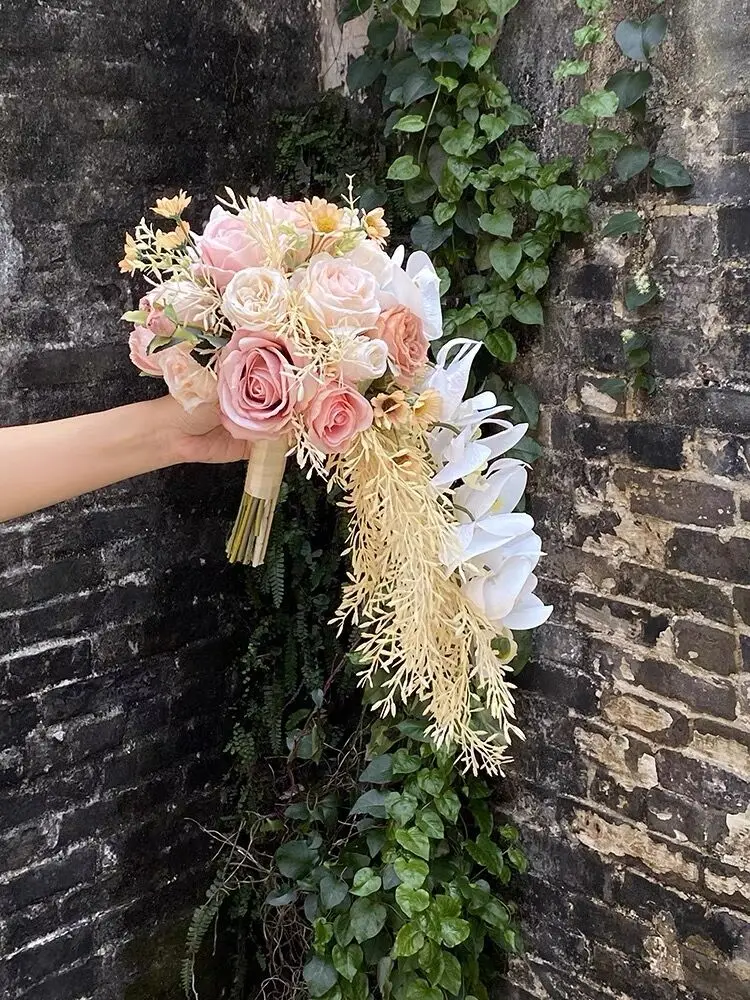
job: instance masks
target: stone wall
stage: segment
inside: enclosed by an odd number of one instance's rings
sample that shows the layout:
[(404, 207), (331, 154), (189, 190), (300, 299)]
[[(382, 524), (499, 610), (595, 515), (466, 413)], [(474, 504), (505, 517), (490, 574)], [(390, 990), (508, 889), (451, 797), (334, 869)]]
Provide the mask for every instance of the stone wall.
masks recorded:
[[(5, 1000), (74, 1000), (78, 998), (151, 1000), (176, 996), (184, 917), (203, 894), (209, 843), (193, 820), (214, 822), (225, 738), (226, 684), (240, 599), (239, 576), (222, 563), (222, 545), (240, 489), (241, 470), (199, 467), (154, 474), (0, 527), (0, 993)], [(204, 219), (211, 194), (227, 181), (245, 189), (271, 175), (268, 120), (276, 109), (311, 99), (316, 90), (318, 66), (314, 9), (304, 0), (263, 3), (258, 0), (136, 2), (3, 0), (0, 4), (0, 424), (43, 420), (130, 402), (150, 392), (129, 364), (120, 314), (133, 303), (134, 290), (117, 273), (123, 235), (156, 197), (184, 185), (196, 196), (192, 219)]]
[[(521, 720), (529, 738), (511, 778), (511, 809), (521, 824), (533, 866), (521, 899), (529, 954), (513, 968), (507, 1000), (632, 1000), (746, 1000), (750, 995), (750, 464), (750, 107), (747, 96), (750, 55), (750, 5), (746, 0), (664, 5), (674, 29), (658, 60), (657, 105), (664, 108), (661, 151), (683, 158), (698, 181), (687, 198), (660, 198), (653, 230), (655, 275), (665, 288), (664, 300), (643, 311), (643, 322), (624, 314), (621, 298), (625, 256), (618, 242), (589, 240), (560, 254), (545, 327), (532, 345), (525, 373), (542, 395), (545, 457), (535, 468), (535, 507), (548, 554), (542, 563), (543, 589), (557, 607), (552, 622), (539, 632), (536, 661), (522, 678)], [(510, 16), (503, 44), (511, 81), (542, 113), (541, 145), (551, 151), (570, 134), (555, 121), (563, 95), (547, 83), (567, 41), (566, 29), (580, 18), (572, 2), (527, 0)], [(636, 325), (651, 332), (660, 390), (650, 399), (631, 399), (615, 408), (596, 388), (602, 378), (622, 372), (621, 330)], [(600, 217), (617, 210), (618, 188), (605, 192)], [(614, 15), (632, 16), (639, 5), (616, 3)], [(602, 59), (602, 71), (619, 66), (614, 50)]]

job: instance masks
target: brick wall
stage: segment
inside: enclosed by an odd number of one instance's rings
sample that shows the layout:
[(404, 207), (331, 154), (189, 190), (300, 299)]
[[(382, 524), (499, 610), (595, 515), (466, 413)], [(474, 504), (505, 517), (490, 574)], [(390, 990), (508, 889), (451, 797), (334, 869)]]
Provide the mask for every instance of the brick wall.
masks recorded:
[[(239, 576), (222, 563), (222, 543), (237, 501), (241, 469), (183, 468), (142, 478), (0, 528), (0, 995), (6, 1000), (58, 1000), (174, 997), (182, 945), (181, 919), (201, 896), (208, 841), (189, 817), (210, 823), (215, 817), (225, 735), (226, 681), (238, 618)], [(42, 420), (134, 401), (150, 390), (129, 365), (120, 315), (133, 301), (131, 288), (117, 274), (123, 230), (132, 226), (156, 194), (183, 185), (194, 191), (199, 218), (220, 184), (262, 182), (271, 174), (267, 121), (273, 110), (308, 98), (316, 91), (317, 57), (312, 8), (303, 0), (279, 2), (136, 2), (1, 0), (0, 5), (0, 423)]]
[[(665, 4), (674, 28), (660, 61), (666, 78), (656, 80), (664, 111), (661, 150), (683, 158), (697, 178), (687, 199), (662, 198), (653, 227), (655, 275), (665, 288), (665, 300), (645, 310), (638, 326), (651, 332), (660, 389), (652, 399), (631, 399), (615, 408), (595, 390), (601, 379), (622, 372), (621, 331), (637, 321), (623, 313), (620, 290), (625, 261), (620, 244), (590, 240), (561, 254), (545, 328), (533, 343), (526, 373), (543, 396), (545, 459), (536, 466), (536, 510), (548, 554), (542, 563), (543, 589), (557, 607), (552, 623), (539, 632), (536, 661), (522, 679), (521, 719), (529, 738), (511, 778), (511, 808), (522, 825), (533, 866), (522, 900), (530, 955), (514, 966), (507, 1000), (677, 1000), (746, 1000), (750, 995), (750, 461), (750, 310), (750, 109), (747, 98), (750, 4), (743, 2)], [(554, 119), (562, 96), (543, 82), (560, 56), (565, 27), (578, 18), (573, 4), (528, 1), (509, 21), (505, 48), (522, 91), (540, 109), (545, 123), (541, 144), (553, 149), (565, 135)], [(528, 31), (544, 58), (529, 76)], [(605, 193), (600, 216), (617, 210), (618, 189)], [(616, 15), (632, 15), (636, 5), (617, 3)], [(610, 51), (607, 66), (619, 65)]]

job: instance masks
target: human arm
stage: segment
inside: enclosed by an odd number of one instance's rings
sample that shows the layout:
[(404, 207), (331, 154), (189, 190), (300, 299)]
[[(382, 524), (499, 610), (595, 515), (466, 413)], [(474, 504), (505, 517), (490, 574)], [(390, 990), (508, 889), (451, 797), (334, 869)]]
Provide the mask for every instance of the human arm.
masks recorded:
[(4, 486), (0, 492), (0, 521), (24, 515), (78, 495), (148, 472), (186, 462), (228, 463), (249, 457), (249, 443), (234, 439), (220, 424), (217, 410), (207, 403), (188, 415), (171, 395), (140, 402), (105, 411), (37, 424), (0, 428), (0, 466)]

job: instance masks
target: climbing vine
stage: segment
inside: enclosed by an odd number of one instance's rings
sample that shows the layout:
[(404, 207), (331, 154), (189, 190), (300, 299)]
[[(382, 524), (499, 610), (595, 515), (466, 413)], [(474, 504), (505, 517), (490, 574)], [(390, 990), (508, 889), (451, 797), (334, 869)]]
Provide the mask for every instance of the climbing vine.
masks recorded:
[[(354, 687), (350, 639), (327, 628), (343, 579), (343, 528), (336, 505), (297, 475), (289, 479), (276, 520), (266, 566), (248, 577), (250, 642), (237, 671), (237, 713), (229, 749), (233, 763), (228, 822), (213, 834), (219, 846), (216, 876), (192, 923), (183, 975), (186, 996), (196, 997), (196, 960), (221, 914), (233, 940), (232, 1000), (250, 997), (410, 1000), (484, 999), (506, 957), (522, 950), (517, 915), (506, 885), (527, 867), (516, 828), (496, 820), (485, 783), (458, 775), (447, 754), (426, 741), (418, 714), (372, 725)], [(579, 80), (584, 92), (562, 114), (563, 122), (586, 130), (586, 150), (579, 163), (565, 155), (543, 162), (531, 143), (533, 118), (515, 99), (498, 73), (494, 53), (507, 16), (520, 0), (344, 0), (340, 23), (368, 13), (367, 48), (349, 67), (348, 89), (367, 98), (361, 106), (332, 94), (308, 108), (278, 116), (276, 159), (280, 195), (338, 196), (351, 169), (356, 169), (362, 205), (386, 204), (393, 234), (430, 253), (439, 269), (446, 308), (444, 336), (480, 339), (487, 347), (478, 379), (534, 431), (540, 410), (533, 391), (514, 377), (512, 363), (545, 316), (542, 299), (554, 250), (567, 235), (591, 231), (589, 203), (595, 184), (617, 184), (622, 200), (639, 206), (610, 215), (597, 236), (626, 241), (632, 267), (623, 291), (624, 306), (634, 314), (661, 293), (649, 270), (649, 223), (656, 192), (687, 187), (692, 181), (679, 160), (656, 153), (661, 131), (648, 115), (654, 59), (669, 27), (663, 14), (618, 23), (614, 38), (625, 63), (599, 89), (585, 86), (607, 43), (610, 0), (575, 0), (585, 20), (573, 34), (574, 53), (555, 70), (556, 81)], [(621, 333), (627, 374), (602, 386), (609, 393), (654, 389), (648, 335), (630, 327)], [(529, 435), (509, 455), (531, 462), (541, 451)], [(529, 655), (527, 637), (517, 636), (522, 651), (514, 666), (521, 670)], [(382, 135), (372, 128), (372, 106), (382, 106)]]
[[(649, 225), (661, 191), (686, 189), (692, 185), (692, 178), (679, 159), (656, 152), (662, 131), (650, 116), (649, 98), (654, 84), (653, 60), (668, 31), (668, 20), (661, 12), (655, 12), (644, 20), (626, 19), (616, 25), (614, 39), (621, 55), (628, 62), (609, 76), (603, 89), (586, 91), (575, 106), (564, 111), (561, 118), (568, 123), (584, 126), (588, 131), (588, 152), (577, 173), (582, 181), (597, 181), (611, 175), (627, 200), (640, 200), (640, 211), (631, 209), (614, 213), (603, 224), (599, 235), (604, 238), (630, 237), (629, 257), (633, 266), (623, 286), (624, 307), (633, 314), (659, 297), (663, 290), (649, 272), (649, 254), (651, 243)], [(654, 393), (657, 382), (652, 372), (649, 339), (645, 332), (628, 328), (621, 333), (627, 372), (625, 376), (606, 380), (599, 388), (612, 396), (620, 396), (629, 388)], [(575, 0), (587, 19), (585, 25), (574, 32), (574, 43), (580, 57), (561, 61), (555, 72), (556, 79), (587, 75), (593, 60), (584, 56), (607, 39), (604, 24), (611, 0)], [(602, 127), (603, 119), (611, 119), (613, 127)]]

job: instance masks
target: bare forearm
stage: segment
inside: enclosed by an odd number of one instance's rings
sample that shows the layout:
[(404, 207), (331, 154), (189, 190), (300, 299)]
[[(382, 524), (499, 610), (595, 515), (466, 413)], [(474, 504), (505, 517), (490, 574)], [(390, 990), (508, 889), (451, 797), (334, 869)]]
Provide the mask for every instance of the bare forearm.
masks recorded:
[(170, 403), (167, 397), (104, 411), (36, 425), (0, 428), (0, 467), (3, 471), (3, 487), (0, 493), (0, 521), (16, 517), (125, 479), (174, 464), (181, 460), (175, 434), (168, 420)]

